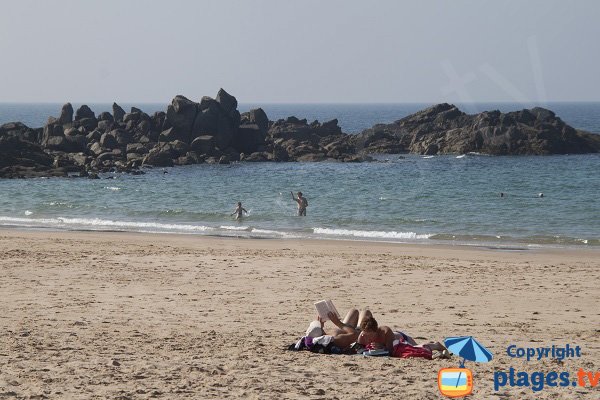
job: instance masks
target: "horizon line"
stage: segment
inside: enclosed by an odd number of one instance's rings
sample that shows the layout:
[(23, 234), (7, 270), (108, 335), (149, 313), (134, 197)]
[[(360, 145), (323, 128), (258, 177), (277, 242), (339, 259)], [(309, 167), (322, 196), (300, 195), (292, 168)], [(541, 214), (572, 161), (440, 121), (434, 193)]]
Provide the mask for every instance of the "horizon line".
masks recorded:
[[(391, 105), (412, 104), (416, 105), (427, 104), (458, 104), (462, 105), (471, 104), (525, 104), (523, 105), (537, 104), (576, 103), (600, 103), (600, 99), (596, 100), (536, 100), (525, 102), (519, 101), (497, 100), (488, 100), (464, 102), (458, 101), (403, 101), (381, 102), (372, 101), (358, 102), (292, 102), (286, 101), (282, 102), (270, 101), (238, 101), (238, 105), (242, 105), (246, 104), (253, 105), (261, 104), (270, 105)], [(81, 101), (77, 100), (67, 101), (6, 101), (0, 100), (0, 104), (17, 104), (21, 105), (36, 104), (46, 104), (51, 105), (71, 103), (80, 104), (108, 104), (112, 103), (131, 104), (170, 104), (170, 101), (165, 103), (157, 101), (132, 101), (128, 100), (110, 101)]]

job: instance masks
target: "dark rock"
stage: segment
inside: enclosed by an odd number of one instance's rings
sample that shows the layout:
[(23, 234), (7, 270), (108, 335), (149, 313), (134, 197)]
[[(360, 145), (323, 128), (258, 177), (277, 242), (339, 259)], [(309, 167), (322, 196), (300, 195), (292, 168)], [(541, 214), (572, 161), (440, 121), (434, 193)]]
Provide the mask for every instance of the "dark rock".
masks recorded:
[(112, 107), (114, 119), (114, 121), (120, 122), (123, 121), (124, 115), (126, 114), (123, 108), (120, 107), (117, 103), (113, 103)]
[(162, 142), (169, 142), (177, 140), (179, 140), (181, 137), (180, 133), (176, 128), (172, 127), (160, 133), (159, 137), (159, 141)]
[(177, 156), (169, 143), (160, 143), (149, 151), (148, 155), (145, 156), (143, 160), (143, 164), (155, 166), (160, 167), (174, 166), (173, 159)]
[(218, 104), (214, 102), (215, 106), (210, 106), (198, 112), (193, 125), (191, 134), (190, 139), (194, 140), (196, 137), (209, 134), (211, 135), (215, 135), (218, 129), (219, 111)]
[(73, 113), (74, 111), (72, 106), (71, 103), (67, 103), (62, 106), (61, 111), (60, 117), (58, 118), (57, 123), (62, 125), (69, 124), (73, 122)]
[(75, 114), (75, 121), (78, 121), (85, 118), (94, 119), (96, 119), (94, 113), (87, 105), (83, 105), (79, 108), (78, 108)]
[(141, 143), (131, 143), (133, 144), (128, 144), (126, 147), (126, 153), (130, 154), (128, 153), (144, 154), (148, 153), (148, 149)]
[(192, 164), (199, 164), (204, 162), (205, 156), (203, 156), (193, 151), (189, 151), (186, 155), (187, 159), (192, 161)]
[(338, 124), (338, 120), (332, 120), (320, 125), (317, 120), (309, 125), (306, 121), (306, 119), (300, 120), (295, 117), (289, 117), (285, 120), (279, 120), (272, 124), (268, 132), (269, 136), (274, 139), (279, 138), (286, 140), (289, 139), (294, 139), (300, 141), (310, 141), (315, 144), (319, 143), (322, 138), (330, 136), (342, 136), (343, 134)]
[(275, 161), (284, 162), (289, 161), (289, 156), (288, 152), (284, 148), (279, 145), (275, 145), (274, 147), (273, 145), (272, 155), (272, 159)]
[(187, 142), (189, 142), (192, 128), (198, 109), (198, 104), (181, 95), (177, 95), (172, 101), (171, 105), (168, 106), (166, 117), (173, 129), (172, 134), (177, 139)]
[(128, 113), (124, 115), (123, 120), (123, 122), (129, 123), (127, 122), (132, 122), (131, 126), (134, 126), (140, 121), (141, 117), (141, 113), (137, 112), (131, 112), (133, 113)]
[(97, 119), (100, 121), (109, 121), (113, 122), (114, 120), (113, 115), (108, 112), (105, 111), (105, 112), (100, 113)]
[(250, 162), (265, 162), (270, 160), (270, 157), (268, 153), (264, 152), (254, 152), (246, 156), (241, 157), (241, 161)]
[(10, 122), (0, 126), (0, 137), (15, 137), (21, 140), (29, 141), (33, 143), (38, 143), (41, 138), (43, 130), (35, 130), (28, 127), (20, 122)]
[(296, 161), (305, 162), (318, 162), (325, 161), (327, 158), (325, 154), (323, 153), (309, 153), (298, 157)]
[(57, 172), (51, 172), (54, 160), (52, 157), (45, 153), (39, 145), (23, 140), (15, 136), (0, 136), (0, 178), (13, 178), (57, 175)]
[(354, 138), (357, 148), (369, 153), (377, 152), (394, 153), (398, 150), (421, 154), (462, 154), (470, 152), (477, 152), (496, 155), (513, 155), (526, 154), (533, 155), (599, 152), (600, 145), (596, 145), (593, 135), (579, 132), (566, 124), (551, 111), (542, 108), (506, 113), (498, 111), (488, 111), (473, 115), (467, 115), (451, 104), (438, 104), (390, 124), (378, 125), (366, 130)]
[(190, 150), (191, 150), (200, 154), (205, 154), (210, 155), (214, 153), (215, 149), (215, 140), (214, 136), (204, 135), (198, 137), (194, 139), (190, 145)]
[(100, 120), (97, 125), (97, 129), (98, 129), (103, 132), (108, 132), (114, 129), (115, 125), (116, 124), (112, 121), (108, 120)]
[(179, 140), (176, 140), (170, 143), (173, 153), (174, 157), (172, 158), (179, 157), (185, 155), (188, 151), (189, 150), (189, 146), (185, 143)]
[(99, 143), (103, 148), (113, 149), (114, 148), (118, 147), (119, 143), (118, 143), (116, 138), (112, 132), (108, 133), (104, 133), (101, 137)]
[(233, 147), (239, 152), (248, 153), (258, 152), (259, 148), (264, 147), (266, 135), (266, 131), (262, 130), (257, 124), (249, 124), (245, 125), (241, 125), (235, 133), (232, 143)]
[(225, 115), (221, 114), (218, 119), (217, 125), (216, 146), (220, 149), (224, 149), (230, 146), (238, 128), (232, 120)]
[(87, 132), (94, 130), (98, 125), (98, 121), (94, 118), (89, 118), (85, 117), (87, 118), (81, 118), (77, 120), (77, 124), (76, 125), (81, 128), (84, 128)]
[(248, 112), (241, 114), (241, 125), (257, 125), (260, 130), (266, 134), (269, 128), (269, 122), (268, 118), (266, 114), (262, 108), (256, 108), (258, 109), (253, 109)]
[(218, 93), (215, 100), (219, 104), (223, 111), (227, 114), (236, 109), (238, 104), (236, 98), (228, 93), (223, 89), (221, 88)]
[(116, 130), (111, 131), (111, 136), (112, 134), (115, 138), (119, 146), (124, 146), (132, 142), (133, 140), (133, 134), (125, 130), (120, 129), (116, 129)]
[(152, 125), (150, 121), (148, 120), (143, 120), (138, 123), (138, 124), (135, 129), (135, 133), (142, 135), (146, 135), (150, 132)]

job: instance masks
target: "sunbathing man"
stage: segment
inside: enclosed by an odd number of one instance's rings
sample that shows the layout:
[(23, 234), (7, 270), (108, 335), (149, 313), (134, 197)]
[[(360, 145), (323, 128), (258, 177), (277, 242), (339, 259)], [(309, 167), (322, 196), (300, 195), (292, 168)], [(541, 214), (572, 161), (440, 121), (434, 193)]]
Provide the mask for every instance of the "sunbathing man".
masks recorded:
[(384, 349), (388, 351), (391, 356), (403, 358), (414, 357), (420, 357), (428, 359), (433, 359), (433, 351), (441, 352), (438, 357), (449, 358), (450, 354), (446, 347), (442, 344), (438, 342), (432, 342), (419, 345), (410, 337), (401, 332), (395, 332), (386, 326), (379, 326), (376, 320), (370, 315), (363, 319), (360, 325), (361, 332), (358, 337), (357, 342), (369, 349)]

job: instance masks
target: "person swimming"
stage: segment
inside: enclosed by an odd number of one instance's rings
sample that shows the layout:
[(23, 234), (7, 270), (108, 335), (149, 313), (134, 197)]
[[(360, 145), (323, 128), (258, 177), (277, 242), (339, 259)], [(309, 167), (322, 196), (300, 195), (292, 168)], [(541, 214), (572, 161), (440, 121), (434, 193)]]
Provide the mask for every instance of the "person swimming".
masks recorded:
[(237, 206), (233, 213), (230, 214), (231, 216), (236, 215), (236, 220), (239, 220), (243, 218), (243, 213), (249, 214), (248, 213), (246, 209), (242, 207), (242, 203), (238, 201)]
[(307, 200), (303, 195), (301, 191), (297, 192), (297, 198), (293, 196), (295, 195), (291, 191), (292, 199), (297, 202), (298, 212), (298, 216), (306, 216), (306, 209), (308, 206), (308, 202)]

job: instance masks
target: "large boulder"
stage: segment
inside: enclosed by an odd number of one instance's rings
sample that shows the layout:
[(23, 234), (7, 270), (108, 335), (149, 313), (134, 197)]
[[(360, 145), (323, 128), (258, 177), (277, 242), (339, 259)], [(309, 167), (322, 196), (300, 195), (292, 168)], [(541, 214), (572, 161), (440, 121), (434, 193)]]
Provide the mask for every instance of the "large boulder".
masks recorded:
[(199, 108), (199, 111), (194, 122), (190, 138), (192, 140), (199, 136), (208, 134), (213, 135), (217, 133), (219, 116), (221, 111), (218, 103), (212, 98), (206, 96), (202, 98)]
[(100, 113), (97, 119), (99, 120), (97, 121), (114, 121), (113, 115), (108, 112), (105, 111), (105, 112)]
[(62, 169), (53, 169), (54, 158), (45, 153), (39, 145), (23, 140), (15, 136), (0, 136), (0, 178), (17, 178), (43, 176), (64, 176), (67, 172)]
[(78, 108), (75, 114), (75, 120), (78, 121), (85, 118), (95, 119), (95, 115), (93, 111), (86, 105), (83, 105), (79, 108)]
[(234, 121), (233, 121), (226, 115), (220, 114), (218, 119), (217, 124), (216, 144), (219, 149), (224, 149), (230, 146), (238, 128)]
[(81, 152), (86, 150), (86, 144), (87, 142), (85, 136), (81, 135), (75, 135), (71, 136), (53, 136), (49, 137), (44, 147), (50, 150), (65, 152), (70, 153)]
[(315, 121), (309, 124), (306, 119), (299, 119), (292, 116), (284, 120), (280, 119), (272, 124), (268, 133), (273, 139), (280, 138), (285, 140), (290, 139), (301, 141), (310, 141), (314, 143), (319, 143), (322, 138), (329, 136), (338, 137), (343, 135), (336, 119), (322, 123)]
[(198, 154), (204, 154), (211, 155), (214, 153), (216, 144), (214, 136), (203, 135), (194, 139), (190, 145), (190, 150), (195, 152)]
[(32, 129), (20, 122), (10, 122), (4, 124), (0, 126), (0, 137), (15, 137), (21, 140), (29, 141), (35, 143), (39, 142), (42, 131)]
[(166, 117), (170, 124), (174, 129), (173, 134), (180, 140), (187, 142), (189, 142), (193, 124), (198, 110), (198, 104), (190, 100), (183, 96), (177, 95), (172, 101), (167, 110)]
[(118, 141), (113, 132), (108, 132), (110, 133), (103, 133), (101, 137), (99, 143), (102, 148), (106, 148), (111, 149), (117, 148), (119, 145)]
[(173, 149), (170, 143), (160, 143), (155, 147), (150, 150), (148, 154), (144, 157), (143, 162), (144, 165), (150, 165), (160, 167), (169, 167), (174, 165), (173, 159), (179, 156), (176, 153)]
[(233, 139), (232, 145), (238, 152), (242, 152), (247, 154), (256, 152), (264, 148), (265, 144), (266, 132), (256, 124), (248, 124), (246, 125), (241, 125), (236, 132)]
[(237, 99), (233, 96), (228, 93), (223, 89), (221, 88), (218, 93), (215, 100), (219, 104), (223, 111), (227, 114), (237, 109)]
[(123, 118), (126, 113), (125, 113), (124, 109), (117, 104), (118, 103), (113, 103), (112, 107), (114, 120), (118, 122), (124, 121), (123, 120)]
[(73, 122), (73, 113), (74, 111), (72, 106), (71, 103), (67, 103), (62, 106), (61, 111), (60, 117), (59, 117), (57, 122), (62, 125), (69, 124)]
[(241, 125), (254, 125), (258, 126), (260, 130), (267, 134), (269, 127), (269, 120), (266, 114), (262, 108), (257, 108), (241, 114)]

